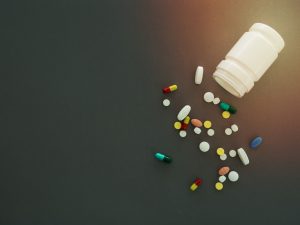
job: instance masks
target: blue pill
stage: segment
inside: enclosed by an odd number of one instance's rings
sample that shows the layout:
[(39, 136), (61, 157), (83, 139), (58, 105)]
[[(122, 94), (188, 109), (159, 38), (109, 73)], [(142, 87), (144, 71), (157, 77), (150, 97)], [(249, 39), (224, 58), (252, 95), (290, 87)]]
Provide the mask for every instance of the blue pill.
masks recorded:
[(250, 145), (251, 148), (256, 148), (262, 143), (263, 139), (259, 136), (255, 137), (255, 138), (251, 140)]

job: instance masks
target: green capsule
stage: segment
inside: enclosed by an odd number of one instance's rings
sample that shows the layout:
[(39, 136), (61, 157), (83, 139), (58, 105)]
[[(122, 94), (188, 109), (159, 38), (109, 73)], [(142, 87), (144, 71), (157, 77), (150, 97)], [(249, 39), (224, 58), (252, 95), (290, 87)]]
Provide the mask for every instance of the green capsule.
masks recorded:
[(238, 111), (232, 106), (230, 106), (228, 110), (230, 113), (234, 114)]
[(161, 161), (163, 161), (167, 163), (173, 162), (172, 161), (171, 157), (168, 156), (161, 153), (155, 153), (154, 157), (155, 155), (155, 159), (156, 158)]
[(229, 111), (230, 105), (229, 104), (225, 102), (221, 102), (219, 106), (220, 106), (221, 109), (225, 111)]

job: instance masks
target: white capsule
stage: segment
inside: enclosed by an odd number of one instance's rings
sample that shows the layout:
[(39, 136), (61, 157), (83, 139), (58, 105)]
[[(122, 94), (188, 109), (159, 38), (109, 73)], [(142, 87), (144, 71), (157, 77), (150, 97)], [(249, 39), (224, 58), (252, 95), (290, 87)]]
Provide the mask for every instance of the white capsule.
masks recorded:
[(232, 134), (232, 130), (230, 128), (226, 128), (225, 131), (226, 136), (227, 135), (231, 135)]
[(191, 106), (187, 105), (183, 107), (179, 112), (177, 116), (177, 118), (180, 122), (181, 121), (189, 114), (191, 110)]
[(203, 77), (203, 68), (204, 67), (198, 66), (196, 70), (195, 77), (195, 84), (201, 84)]
[(223, 162), (224, 161), (227, 159), (227, 155), (225, 154), (224, 154), (220, 156), (220, 158)]
[(233, 132), (237, 132), (239, 128), (238, 127), (236, 124), (233, 124), (232, 126), (231, 124), (231, 128)]
[(220, 103), (220, 98), (216, 97), (215, 99), (214, 97), (213, 104), (215, 104), (215, 105)]
[(196, 134), (200, 134), (201, 133), (201, 129), (198, 127), (196, 127), (195, 126), (194, 131)]
[(236, 182), (239, 178), (239, 174), (235, 171), (230, 171), (228, 175), (228, 179), (233, 182)]
[(214, 99), (214, 94), (211, 92), (206, 92), (204, 95), (204, 101), (209, 103), (213, 101)]
[(237, 152), (239, 156), (239, 157), (244, 165), (248, 165), (249, 163), (249, 159), (244, 149), (243, 148), (239, 148), (237, 151)]
[(226, 177), (223, 175), (219, 177), (219, 182), (220, 182), (222, 183), (226, 181)]
[(229, 153), (230, 157), (236, 157), (236, 151), (234, 150), (230, 150)]
[(170, 105), (170, 100), (168, 99), (164, 99), (163, 101), (163, 105), (166, 107)]
[(210, 146), (208, 142), (203, 141), (203, 143), (202, 141), (199, 145), (199, 149), (203, 152), (205, 152), (209, 151), (210, 147)]
[(208, 129), (207, 132), (208, 136), (214, 136), (215, 132), (213, 129)]
[(181, 130), (179, 133), (180, 137), (184, 138), (185, 136), (186, 138), (187, 132), (185, 130)]

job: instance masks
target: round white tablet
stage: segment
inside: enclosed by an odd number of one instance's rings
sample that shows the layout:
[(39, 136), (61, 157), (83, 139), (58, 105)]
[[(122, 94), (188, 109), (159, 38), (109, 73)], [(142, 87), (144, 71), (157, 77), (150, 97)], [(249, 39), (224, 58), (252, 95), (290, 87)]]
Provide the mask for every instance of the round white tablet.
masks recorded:
[(204, 101), (209, 103), (213, 101), (214, 99), (214, 94), (211, 92), (206, 92), (204, 95)]
[(232, 134), (232, 130), (230, 128), (226, 128), (225, 131), (226, 136), (227, 135), (231, 135)]
[(184, 138), (185, 136), (186, 138), (187, 132), (185, 130), (181, 130), (179, 133), (180, 137)]
[(196, 70), (195, 77), (195, 84), (201, 84), (203, 77), (203, 68), (204, 67), (198, 66)]
[(239, 174), (235, 171), (231, 171), (230, 173), (229, 171), (228, 178), (229, 180), (233, 182), (236, 182), (239, 178)]
[(227, 159), (227, 155), (225, 154), (224, 154), (220, 156), (220, 158), (223, 162), (224, 161)]
[(215, 104), (215, 105), (220, 103), (220, 98), (216, 97), (215, 99), (214, 97), (213, 104)]
[(170, 100), (168, 99), (164, 99), (163, 101), (163, 105), (166, 107), (170, 105)]
[(177, 118), (180, 122), (181, 121), (185, 118), (187, 117), (191, 110), (191, 106), (187, 105), (185, 105), (179, 112), (177, 116)]
[(210, 146), (208, 142), (203, 141), (203, 143), (202, 141), (199, 145), (199, 149), (203, 152), (205, 152), (209, 151), (210, 147)]
[(216, 132), (212, 129), (208, 129), (207, 132), (208, 136), (213, 136), (215, 133)]
[(237, 154), (235, 150), (230, 150), (229, 153), (230, 157), (236, 157), (236, 153)]
[(236, 124), (233, 124), (232, 126), (231, 124), (231, 128), (233, 132), (237, 132), (239, 128), (238, 127)]
[(223, 175), (219, 177), (219, 181), (222, 183), (226, 181), (226, 177)]
[(194, 131), (196, 134), (200, 134), (201, 133), (201, 129), (198, 127), (196, 127), (195, 126)]

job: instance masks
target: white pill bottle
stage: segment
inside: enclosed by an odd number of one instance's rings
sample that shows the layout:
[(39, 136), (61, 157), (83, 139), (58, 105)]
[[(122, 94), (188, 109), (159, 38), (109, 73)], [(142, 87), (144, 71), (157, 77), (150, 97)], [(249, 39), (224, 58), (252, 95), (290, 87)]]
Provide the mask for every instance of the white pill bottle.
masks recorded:
[(269, 26), (262, 23), (256, 23), (251, 26), (248, 32), (244, 33), (242, 37), (237, 42), (227, 54), (224, 60), (219, 63), (213, 76), (217, 83), (221, 85), (226, 90), (235, 96), (241, 98), (253, 88), (254, 82), (258, 81), (279, 55), (277, 54), (284, 48), (284, 41), (278, 32)]

